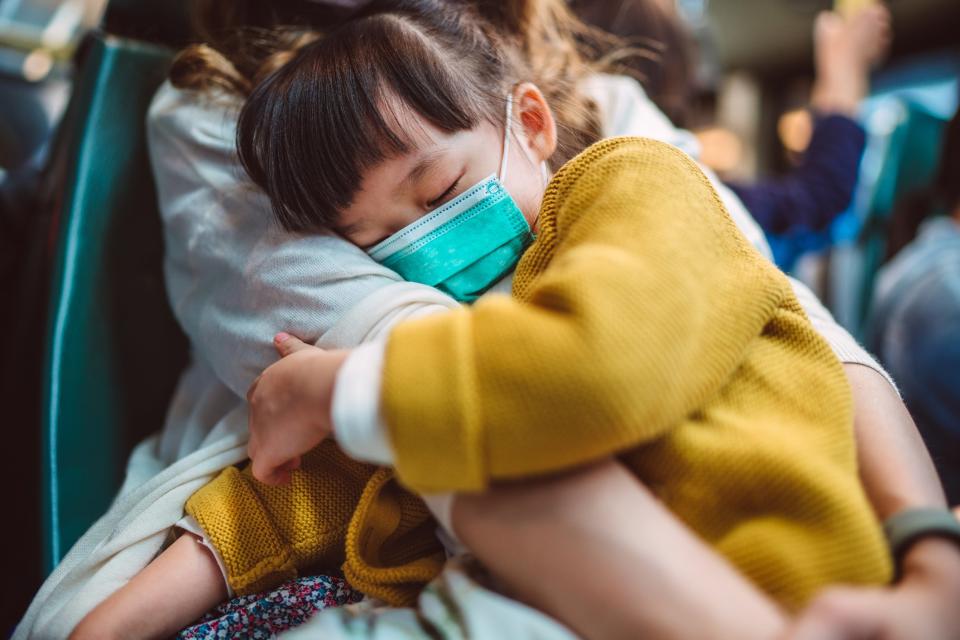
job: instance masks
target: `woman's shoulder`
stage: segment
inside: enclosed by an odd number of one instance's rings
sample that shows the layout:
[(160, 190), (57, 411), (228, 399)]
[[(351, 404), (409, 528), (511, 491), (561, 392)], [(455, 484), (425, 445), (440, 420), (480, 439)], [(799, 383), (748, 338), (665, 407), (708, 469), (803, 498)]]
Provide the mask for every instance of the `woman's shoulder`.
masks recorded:
[(695, 157), (699, 156), (699, 145), (691, 132), (676, 127), (648, 96), (640, 82), (631, 76), (600, 73), (589, 77), (584, 82), (583, 89), (597, 104), (605, 137), (622, 136), (639, 136), (659, 140), (675, 146)]
[(177, 88), (168, 79), (157, 90), (151, 102), (147, 115), (147, 128), (152, 142), (159, 139), (170, 138), (185, 142), (191, 141), (200, 143), (227, 142), (232, 145), (234, 140), (236, 122), (241, 102), (239, 98), (218, 90), (202, 91)]

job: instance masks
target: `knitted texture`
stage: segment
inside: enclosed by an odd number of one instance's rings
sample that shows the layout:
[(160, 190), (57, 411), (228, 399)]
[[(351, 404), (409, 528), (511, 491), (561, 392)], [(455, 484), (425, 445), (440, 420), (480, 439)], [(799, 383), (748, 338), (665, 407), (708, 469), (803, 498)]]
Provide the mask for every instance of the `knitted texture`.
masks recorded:
[(513, 296), (487, 296), (471, 308), (402, 323), (392, 332), (387, 347), (382, 405), (402, 482), (422, 493), (483, 490), (492, 481), (553, 472), (616, 454), (686, 523), (787, 608), (796, 609), (827, 583), (878, 584), (890, 579), (890, 562), (880, 529), (858, 480), (852, 426), (852, 400), (843, 370), (826, 343), (813, 331), (784, 276), (743, 239), (705, 176), (686, 155), (665, 144), (635, 137), (599, 142), (563, 167), (550, 183), (543, 202), (537, 240), (518, 265)]
[(397, 605), (412, 604), (421, 588), (441, 570), (444, 554), (434, 534), (435, 524), (422, 501), (398, 487), (390, 472), (351, 460), (331, 441), (327, 441), (303, 457), (301, 468), (293, 473), (290, 484), (272, 487), (255, 480), (248, 465), (242, 471), (230, 466), (187, 500), (186, 511), (196, 519), (224, 560), (228, 583), (239, 596), (261, 592), (317, 569), (328, 570), (340, 567), (354, 588)]

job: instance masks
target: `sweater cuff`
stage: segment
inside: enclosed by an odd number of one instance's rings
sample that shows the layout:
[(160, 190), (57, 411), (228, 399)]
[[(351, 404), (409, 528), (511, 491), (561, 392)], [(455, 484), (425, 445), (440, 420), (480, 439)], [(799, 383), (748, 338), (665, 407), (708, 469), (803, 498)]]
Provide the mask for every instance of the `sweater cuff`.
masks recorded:
[(175, 527), (193, 535), (200, 539), (197, 542), (206, 548), (214, 558), (223, 577), (229, 599), (236, 595), (229, 583), (227, 576), (227, 571), (224, 563), (223, 558), (213, 545), (209, 537), (193, 516), (187, 515), (175, 524)]
[(297, 574), (292, 551), (277, 531), (258, 495), (251, 487), (252, 476), (246, 478), (236, 467), (227, 467), (213, 480), (191, 496), (185, 506), (185, 512), (196, 520), (222, 558), (229, 587), (238, 595), (246, 595), (260, 592), (295, 578)]
[(332, 418), (335, 437), (342, 450), (355, 459), (383, 466), (393, 466), (394, 458), (388, 440), (386, 427), (380, 414), (380, 395), (382, 383), (385, 346), (381, 341), (362, 345), (352, 351), (337, 374), (332, 404)]
[(822, 111), (810, 109), (814, 125), (812, 142), (814, 138), (821, 140), (834, 141), (839, 140), (844, 141), (848, 140), (860, 145), (865, 144), (866, 138), (866, 133), (864, 129), (855, 119), (843, 114)]

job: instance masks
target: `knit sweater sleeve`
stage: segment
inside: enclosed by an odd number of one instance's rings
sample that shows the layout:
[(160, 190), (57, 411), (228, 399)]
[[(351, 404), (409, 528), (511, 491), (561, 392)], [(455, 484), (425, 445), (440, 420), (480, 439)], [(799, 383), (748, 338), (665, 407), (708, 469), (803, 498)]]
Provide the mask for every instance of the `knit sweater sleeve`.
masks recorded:
[(718, 393), (789, 288), (785, 280), (740, 234), (704, 175), (688, 157), (666, 144), (638, 138), (619, 138), (598, 143), (566, 165), (551, 182), (544, 199), (537, 241), (518, 265), (513, 297), (489, 296), (472, 307), (399, 325), (388, 339), (381, 404), (402, 482), (421, 492), (481, 490), (493, 480), (546, 473), (586, 463), (660, 437)]

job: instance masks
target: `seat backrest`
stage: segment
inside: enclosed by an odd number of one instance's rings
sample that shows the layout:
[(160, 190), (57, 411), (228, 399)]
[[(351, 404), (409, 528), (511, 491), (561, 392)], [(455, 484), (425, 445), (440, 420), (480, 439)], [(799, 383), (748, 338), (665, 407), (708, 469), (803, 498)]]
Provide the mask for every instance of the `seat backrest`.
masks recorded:
[(42, 419), (44, 560), (48, 573), (85, 530), (105, 511), (122, 482), (124, 459), (135, 442), (161, 426), (175, 382), (186, 361), (186, 342), (170, 313), (162, 277), (162, 232), (146, 149), (145, 118), (151, 98), (165, 76), (171, 56), (168, 50), (98, 35), (83, 62), (55, 152), (63, 169), (63, 194), (58, 205), (46, 347)]
[(890, 129), (886, 143), (883, 161), (875, 181), (860, 239), (863, 264), (863, 272), (857, 311), (857, 327), (862, 328), (871, 304), (876, 275), (883, 262), (886, 251), (891, 215), (898, 201), (909, 193), (928, 186), (933, 179), (937, 169), (946, 121), (909, 100), (898, 101), (899, 116), (895, 126)]

